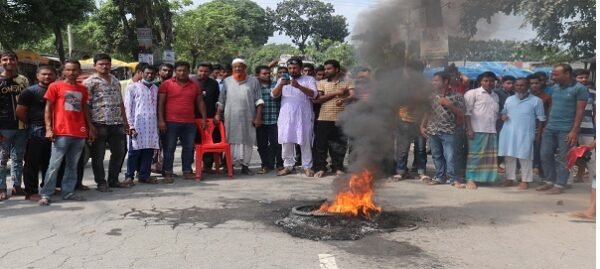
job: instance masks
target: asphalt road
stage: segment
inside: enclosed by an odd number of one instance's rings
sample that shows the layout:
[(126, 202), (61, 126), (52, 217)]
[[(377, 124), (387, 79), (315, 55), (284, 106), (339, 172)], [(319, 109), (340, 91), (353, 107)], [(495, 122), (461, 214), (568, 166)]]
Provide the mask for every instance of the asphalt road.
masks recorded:
[[(236, 175), (232, 181), (223, 176), (209, 175), (201, 182), (179, 179), (172, 185), (137, 185), (130, 189), (120, 189), (110, 193), (101, 193), (94, 190), (82, 193), (88, 200), (84, 202), (57, 202), (48, 207), (40, 207), (17, 196), (0, 203), (0, 268), (305, 268), (309, 269), (400, 268), (595, 268), (595, 223), (572, 220), (565, 212), (584, 208), (588, 203), (589, 183), (576, 184), (567, 193), (556, 196), (543, 195), (532, 190), (521, 192), (513, 188), (483, 187), (477, 190), (458, 190), (448, 186), (426, 186), (414, 180), (398, 182), (379, 181), (375, 198), (385, 211), (395, 211), (416, 220), (419, 228), (413, 231), (402, 230), (373, 234), (357, 241), (314, 241), (292, 237), (273, 223), (293, 206), (332, 197), (332, 177), (311, 179), (298, 174), (280, 178), (271, 173), (263, 176), (246, 177)], [(91, 167), (87, 165), (84, 184), (93, 186)]]

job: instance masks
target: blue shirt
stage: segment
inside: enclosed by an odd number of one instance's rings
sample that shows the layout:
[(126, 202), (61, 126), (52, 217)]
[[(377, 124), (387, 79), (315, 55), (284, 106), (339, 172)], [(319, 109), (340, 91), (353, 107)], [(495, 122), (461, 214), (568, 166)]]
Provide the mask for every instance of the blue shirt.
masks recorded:
[(554, 84), (552, 98), (552, 107), (548, 119), (547, 129), (551, 130), (568, 132), (572, 129), (575, 118), (576, 112), (577, 101), (588, 101), (589, 96), (587, 87), (577, 82), (573, 82), (568, 85), (563, 87), (557, 83)]
[(588, 88), (589, 97), (585, 109), (584, 113), (584, 117), (581, 124), (580, 131), (580, 136), (595, 137), (595, 120), (594, 122), (595, 114), (595, 91)]
[(536, 120), (545, 121), (544, 109), (542, 100), (532, 94), (528, 94), (523, 100), (514, 95), (507, 98), (505, 105), (501, 113), (507, 115), (509, 119), (505, 121), (499, 136), (499, 141), (498, 156), (508, 156), (522, 159), (533, 160), (533, 143), (535, 138), (536, 124)]
[(555, 83), (556, 84), (550, 84), (545, 87), (544, 90), (547, 94), (552, 95), (553, 93), (553, 92), (555, 85), (559, 85)]

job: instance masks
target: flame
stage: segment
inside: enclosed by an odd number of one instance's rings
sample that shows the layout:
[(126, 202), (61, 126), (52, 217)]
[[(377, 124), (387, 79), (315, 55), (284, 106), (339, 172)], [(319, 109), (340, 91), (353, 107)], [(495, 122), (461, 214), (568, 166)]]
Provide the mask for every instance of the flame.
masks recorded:
[(326, 202), (322, 204), (318, 211), (331, 213), (346, 214), (356, 216), (360, 213), (365, 217), (370, 218), (372, 212), (381, 212), (381, 207), (375, 205), (372, 200), (373, 192), (372, 184), (373, 178), (372, 172), (366, 169), (358, 173), (351, 175), (346, 189), (337, 193), (334, 201), (330, 202)]

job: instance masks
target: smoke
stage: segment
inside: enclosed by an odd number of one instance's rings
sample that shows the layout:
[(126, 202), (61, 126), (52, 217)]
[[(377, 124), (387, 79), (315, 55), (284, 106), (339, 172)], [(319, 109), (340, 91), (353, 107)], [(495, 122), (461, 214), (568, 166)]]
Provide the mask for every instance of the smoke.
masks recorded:
[(384, 2), (362, 15), (359, 24), (363, 30), (359, 32), (357, 46), (359, 59), (363, 64), (373, 67), (374, 76), (371, 82), (365, 86), (368, 90), (368, 98), (348, 106), (340, 118), (340, 123), (345, 134), (350, 138), (351, 150), (349, 158), (350, 172), (355, 173), (365, 169), (375, 172), (376, 178), (381, 178), (385, 173), (386, 166), (394, 159), (394, 139), (397, 132), (405, 132), (411, 130), (398, 130), (399, 110), (401, 106), (406, 106), (417, 115), (422, 115), (425, 109), (429, 107), (427, 98), (431, 92), (429, 84), (422, 76), (423, 64), (418, 61), (418, 55), (411, 54), (409, 46), (409, 56), (405, 56), (407, 41), (413, 39), (410, 33), (418, 34), (422, 31), (421, 24), (423, 13), (419, 11), (420, 1), (402, 0)]

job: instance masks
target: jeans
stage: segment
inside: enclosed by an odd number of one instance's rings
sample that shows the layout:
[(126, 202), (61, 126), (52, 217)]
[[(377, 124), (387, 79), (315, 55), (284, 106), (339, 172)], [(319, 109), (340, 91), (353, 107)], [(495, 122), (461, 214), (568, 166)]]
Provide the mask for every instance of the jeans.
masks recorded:
[(539, 175), (542, 179), (544, 176), (542, 167), (541, 156), (541, 141), (539, 142), (534, 141), (534, 150), (532, 166), (533, 168), (537, 168), (539, 171)]
[[(97, 133), (96, 139), (94, 141), (91, 146), (91, 151), (92, 165), (95, 181), (98, 186), (107, 184), (113, 186), (119, 182), (118, 177), (125, 158), (126, 150), (126, 138), (123, 127), (122, 125), (107, 125), (94, 123)], [(111, 154), (110, 157), (108, 172), (108, 180), (106, 178), (104, 167), (104, 160), (107, 143)]]
[(396, 134), (396, 174), (405, 174), (408, 170), (407, 165), (409, 150), (410, 152), (410, 146), (413, 141), (415, 142), (415, 147), (414, 147), (416, 159), (414, 160), (417, 167), (418, 174), (425, 174), (426, 163), (427, 161), (427, 156), (425, 144), (426, 143), (425, 139), (419, 139), (419, 126), (414, 123), (409, 123), (400, 121), (399, 128)]
[(457, 126), (457, 127), (454, 133), (454, 171), (456, 178), (462, 181), (464, 179), (466, 170), (466, 163), (468, 152), (467, 138), (465, 130), (463, 126)]
[(192, 173), (192, 164), (194, 160), (194, 141), (197, 130), (195, 123), (188, 123), (166, 122), (167, 128), (165, 139), (164, 158), (163, 166), (165, 174), (169, 175), (173, 174), (173, 168), (174, 156), (177, 142), (177, 138), (181, 141), (182, 147), (181, 157), (182, 161), (182, 171), (185, 173)]
[(455, 171), (455, 165), (456, 163), (454, 159), (455, 153), (455, 138), (454, 134), (441, 133), (441, 134), (429, 136), (429, 140), (432, 156), (436, 171), (435, 173), (434, 180), (444, 184), (446, 177), (451, 183), (462, 180), (456, 176)]
[(48, 168), (50, 157), (52, 144), (51, 141), (45, 138), (45, 130), (44, 126), (30, 126), (26, 152), (24, 159), (23, 177), (24, 181), (26, 195), (29, 196), (38, 193), (39, 179), (39, 173), (42, 172), (42, 181), (43, 181)]
[(319, 171), (327, 171), (327, 156), (329, 152), (331, 159), (331, 169), (334, 171), (344, 171), (344, 166), (343, 164), (347, 149), (347, 138), (343, 133), (341, 127), (337, 126), (335, 121), (317, 121), (314, 131), (315, 132), (314, 153), (314, 170)]
[(265, 168), (272, 169), (276, 167), (283, 167), (283, 160), (281, 156), (281, 146), (278, 142), (278, 126), (275, 124), (270, 124), (268, 125), (263, 125), (256, 129), (256, 134), (258, 150), (261, 160), (261, 166)]
[(77, 164), (85, 144), (85, 139), (67, 136), (58, 136), (52, 144), (51, 155), (47, 173), (46, 173), (44, 185), (39, 194), (44, 198), (49, 198), (55, 191), (57, 181), (58, 171), (64, 158), (65, 160), (65, 169), (64, 176), (62, 180), (61, 190), (64, 197), (74, 192), (77, 181)]
[[(570, 173), (566, 165), (566, 159), (568, 152), (571, 147), (566, 141), (566, 137), (569, 132), (567, 131), (560, 131), (545, 129), (542, 135), (541, 151), (540, 151), (543, 170), (545, 177), (544, 181), (549, 184), (553, 184), (557, 187), (562, 187), (566, 186)], [(559, 154), (555, 159), (555, 153)]]
[[(26, 129), (19, 130), (5, 129), (0, 129), (0, 135), (4, 138), (0, 145), (2, 151), (6, 154), (10, 154), (11, 164), (10, 172), (13, 180), (13, 186), (21, 186), (21, 182), (23, 170), (23, 160), (26, 148), (28, 134)], [(3, 159), (0, 168), (0, 189), (5, 190), (7, 189), (6, 178), (8, 172), (7, 163)]]
[(127, 162), (127, 170), (125, 174), (125, 178), (134, 178), (136, 171), (139, 171), (139, 181), (145, 181), (149, 179), (151, 171), (151, 166), (154, 153), (154, 149), (143, 149), (133, 150), (130, 141), (129, 146)]

